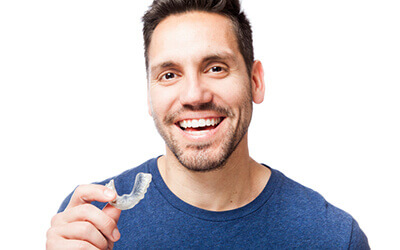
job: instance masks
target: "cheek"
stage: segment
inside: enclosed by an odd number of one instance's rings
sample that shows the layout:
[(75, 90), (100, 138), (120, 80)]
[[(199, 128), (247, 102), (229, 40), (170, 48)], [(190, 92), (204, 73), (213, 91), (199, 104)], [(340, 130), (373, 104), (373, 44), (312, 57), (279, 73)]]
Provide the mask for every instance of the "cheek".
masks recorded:
[(238, 79), (230, 80), (229, 82), (225, 82), (222, 84), (215, 85), (219, 87), (215, 88), (216, 94), (226, 105), (231, 106), (231, 108), (237, 107), (238, 106), (242, 106), (244, 102), (251, 102), (251, 94), (250, 83), (249, 81), (245, 79), (240, 78)]
[(150, 111), (152, 116), (165, 116), (166, 113), (172, 109), (176, 99), (174, 92), (171, 89), (163, 87), (158, 87), (156, 88), (150, 89), (149, 96), (149, 113)]

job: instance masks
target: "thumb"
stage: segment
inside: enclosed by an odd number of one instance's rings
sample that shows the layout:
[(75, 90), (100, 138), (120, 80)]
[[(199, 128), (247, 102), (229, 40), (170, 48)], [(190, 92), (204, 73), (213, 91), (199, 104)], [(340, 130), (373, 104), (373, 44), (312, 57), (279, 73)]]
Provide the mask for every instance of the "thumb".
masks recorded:
[[(103, 212), (108, 216), (114, 220), (117, 225), (121, 212), (122, 211), (118, 209), (109, 204), (108, 204), (103, 208)], [(118, 241), (121, 236), (117, 226), (117, 228), (115, 228), (113, 232), (113, 236), (114, 240), (112, 241), (108, 241), (108, 245), (109, 243), (108, 249), (113, 249), (113, 247), (114, 241)]]
[(112, 218), (117, 224), (121, 213), (121, 210), (116, 208), (113, 206), (109, 204), (108, 204), (103, 208), (103, 212), (111, 218)]

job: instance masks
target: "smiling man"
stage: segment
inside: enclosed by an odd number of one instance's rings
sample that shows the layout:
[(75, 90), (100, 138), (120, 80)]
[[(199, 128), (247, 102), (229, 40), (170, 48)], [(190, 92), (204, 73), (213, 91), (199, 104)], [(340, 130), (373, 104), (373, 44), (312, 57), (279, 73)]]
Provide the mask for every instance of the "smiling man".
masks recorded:
[(144, 16), (144, 32), (146, 64), (148, 79), (148, 100), (149, 112), (166, 144), (166, 154), (150, 160), (115, 177), (116, 189), (122, 193), (130, 193), (137, 173), (144, 172), (152, 174), (153, 179), (143, 200), (133, 209), (122, 211), (104, 203), (116, 199), (116, 193), (103, 186), (109, 179), (99, 183), (79, 186), (63, 203), (48, 232), (47, 248), (93, 247), (102, 249), (114, 247), (122, 249), (148, 248), (301, 248), (368, 249), (368, 241), (355, 220), (348, 214), (326, 202), (319, 194), (287, 178), (280, 172), (253, 160), (249, 154), (247, 132), (251, 120), (253, 103), (262, 103), (264, 96), (263, 64), (253, 58), (252, 38), (250, 25), (237, 0), (156, 0)]

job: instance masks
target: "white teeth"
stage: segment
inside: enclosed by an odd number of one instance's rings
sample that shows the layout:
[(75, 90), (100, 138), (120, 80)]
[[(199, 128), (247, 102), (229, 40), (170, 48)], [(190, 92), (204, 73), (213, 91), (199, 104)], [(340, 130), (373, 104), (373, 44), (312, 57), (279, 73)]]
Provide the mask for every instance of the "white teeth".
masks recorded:
[(200, 127), (213, 126), (218, 124), (221, 122), (221, 118), (214, 118), (210, 119), (200, 119), (184, 120), (179, 122), (180, 127), (185, 128), (196, 128)]
[(198, 123), (198, 125), (202, 127), (206, 126), (206, 124), (205, 119), (200, 119)]

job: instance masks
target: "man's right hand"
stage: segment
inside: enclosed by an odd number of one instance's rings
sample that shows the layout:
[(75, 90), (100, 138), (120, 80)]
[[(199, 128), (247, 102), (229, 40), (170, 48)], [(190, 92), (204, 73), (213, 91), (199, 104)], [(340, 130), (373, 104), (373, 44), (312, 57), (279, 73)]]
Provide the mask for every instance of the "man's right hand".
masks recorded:
[(47, 249), (112, 249), (114, 242), (120, 239), (120, 235), (117, 224), (121, 212), (122, 211), (108, 204), (101, 210), (90, 204), (92, 201), (107, 202), (114, 200), (117, 194), (108, 188), (101, 185), (91, 184), (77, 187), (67, 207), (64, 212), (59, 213), (52, 218), (51, 226), (47, 233), (47, 241), (46, 245)]

